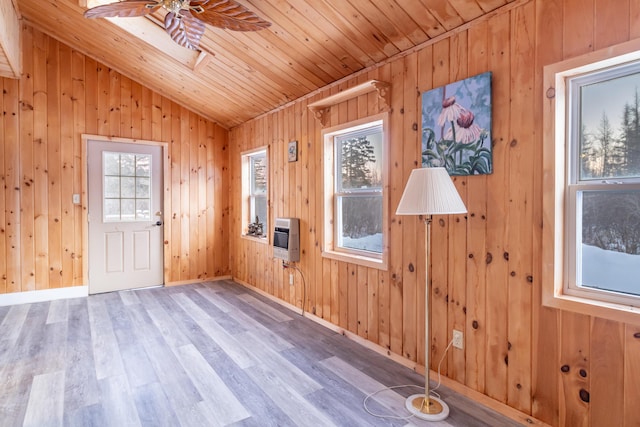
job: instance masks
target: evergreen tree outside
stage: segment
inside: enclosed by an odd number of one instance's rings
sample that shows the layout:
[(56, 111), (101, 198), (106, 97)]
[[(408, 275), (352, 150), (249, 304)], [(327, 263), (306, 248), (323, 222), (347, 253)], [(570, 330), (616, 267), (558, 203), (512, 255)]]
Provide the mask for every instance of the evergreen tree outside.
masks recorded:
[(596, 171), (598, 168), (597, 162), (598, 156), (597, 154), (593, 135), (589, 132), (583, 122), (581, 128), (581, 143), (580, 162), (581, 166), (580, 175), (582, 179), (594, 178), (597, 174)]
[(640, 175), (640, 95), (637, 87), (634, 93), (634, 98), (632, 103), (626, 103), (624, 107), (620, 133), (624, 159), (623, 176), (636, 176)]
[(371, 187), (374, 183), (372, 172), (369, 166), (376, 161), (372, 144), (366, 136), (358, 136), (360, 137), (350, 138), (342, 141), (341, 146), (342, 189), (353, 189)]
[(336, 152), (339, 153), (338, 170), (340, 176), (336, 191), (340, 222), (340, 236), (343, 241), (342, 245), (353, 249), (382, 252), (382, 189), (381, 160), (376, 156), (376, 152), (381, 153), (382, 139), (382, 129), (378, 127), (363, 133), (337, 138)]
[(250, 188), (249, 201), (250, 205), (249, 209), (250, 219), (249, 223), (257, 222), (263, 224), (263, 232), (267, 232), (267, 216), (268, 212), (267, 207), (267, 161), (266, 152), (260, 152), (250, 156)]
[(583, 196), (582, 213), (582, 239), (584, 244), (598, 247), (602, 249), (636, 255), (640, 255), (640, 192), (585, 192)]
[(252, 156), (253, 182), (253, 192), (256, 194), (265, 194), (267, 187), (267, 180), (266, 173), (267, 169), (266, 164), (266, 155), (264, 152), (259, 155)]
[[(580, 148), (580, 179), (589, 180), (611, 180), (640, 177), (640, 96), (636, 87), (633, 99), (621, 105), (620, 118), (620, 126), (616, 129), (612, 124), (607, 113), (615, 115), (615, 111), (603, 111), (595, 129), (591, 129), (585, 123), (581, 123)], [(582, 199), (582, 243), (606, 250), (640, 255), (640, 191), (584, 191)]]

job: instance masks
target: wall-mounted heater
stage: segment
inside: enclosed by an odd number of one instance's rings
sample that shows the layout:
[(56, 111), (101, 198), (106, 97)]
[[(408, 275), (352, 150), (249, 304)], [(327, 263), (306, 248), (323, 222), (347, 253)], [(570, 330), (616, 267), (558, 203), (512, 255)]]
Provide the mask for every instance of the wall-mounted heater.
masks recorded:
[(299, 227), (299, 219), (295, 218), (276, 218), (273, 241), (273, 254), (274, 258), (281, 259), (287, 262), (296, 262), (300, 260)]

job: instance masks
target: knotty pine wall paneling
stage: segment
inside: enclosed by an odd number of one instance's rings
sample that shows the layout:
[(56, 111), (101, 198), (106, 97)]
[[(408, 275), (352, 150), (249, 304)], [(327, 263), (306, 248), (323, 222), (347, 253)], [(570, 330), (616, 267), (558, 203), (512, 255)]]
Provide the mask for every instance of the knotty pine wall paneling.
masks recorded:
[(508, 255), (508, 269), (509, 273), (507, 281), (508, 297), (507, 335), (508, 345), (507, 388), (507, 401), (509, 405), (526, 413), (531, 411), (531, 342), (532, 288), (531, 283), (527, 278), (531, 276), (532, 268), (533, 239), (532, 220), (533, 211), (531, 206), (534, 172), (534, 165), (531, 161), (535, 147), (532, 136), (535, 131), (532, 112), (533, 91), (535, 42), (533, 38), (535, 33), (535, 3), (530, 2), (511, 12), (510, 21), (511, 76), (510, 81), (510, 123), (508, 158), (510, 166), (507, 224), (509, 232), (506, 251)]
[[(466, 268), (455, 268), (466, 263), (467, 231), (467, 221), (468, 215), (455, 215), (449, 219), (449, 230), (447, 266), (448, 273), (447, 288), (449, 288), (447, 310), (449, 329), (456, 329), (464, 332), (466, 303)], [(468, 76), (467, 56), (468, 46), (468, 31), (452, 35), (449, 46), (451, 59), (449, 69), (449, 81), (456, 81)], [(466, 375), (465, 366), (465, 355), (463, 351), (453, 351), (447, 354), (449, 362), (448, 368), (450, 377), (464, 384)], [(453, 181), (462, 199), (467, 200), (467, 177), (458, 177)], [(446, 343), (450, 342), (452, 335), (451, 330), (444, 330)]]
[(19, 200), (19, 178), (17, 166), (19, 155), (19, 146), (18, 148), (20, 129), (18, 123), (18, 86), (16, 81), (6, 79), (3, 89), (4, 133), (5, 143), (2, 156), (3, 164), (4, 188), (3, 197), (0, 203), (4, 208), (3, 212), (4, 226), (2, 232), (4, 244), (0, 254), (6, 254), (5, 263), (6, 272), (2, 277), (5, 289), (12, 291), (19, 285), (21, 276), (20, 267), (20, 261), (21, 247), (19, 239), (20, 233), (20, 222), (19, 217), (20, 213)]
[[(542, 275), (541, 251), (537, 249), (541, 247), (541, 229), (543, 225), (542, 216), (542, 198), (538, 196), (532, 201), (533, 217), (533, 255), (531, 276), (533, 289), (532, 318), (532, 362), (531, 373), (532, 413), (552, 425), (559, 425), (559, 385), (560, 375), (550, 375), (550, 366), (554, 369), (558, 365), (550, 365), (550, 361), (557, 361), (559, 357), (559, 342), (562, 338), (559, 332), (559, 311), (542, 306), (541, 295), (541, 281), (536, 279)], [(536, 2), (535, 20), (536, 30), (535, 69), (533, 106), (534, 123), (542, 123), (542, 115), (544, 103), (554, 101), (539, 95), (545, 93), (547, 88), (543, 87), (543, 69), (541, 64), (549, 64), (562, 60), (563, 8), (562, 2), (540, 2)], [(533, 195), (542, 195), (542, 170), (539, 166), (542, 162), (542, 150), (535, 148), (532, 159), (534, 166)], [(536, 147), (543, 147), (542, 132), (536, 131), (533, 136)], [(539, 124), (533, 128), (538, 129)]]
[(19, 80), (0, 78), (2, 116), (0, 120), (0, 171), (5, 185), (0, 195), (0, 293), (7, 293), (83, 285), (82, 254), (82, 206), (72, 204), (72, 194), (82, 191), (81, 156), (82, 133), (169, 142), (169, 187), (163, 190), (172, 210), (165, 213), (165, 278), (167, 283), (186, 282), (229, 275), (228, 236), (228, 131), (204, 119), (98, 62), (81, 54), (25, 23), (22, 27), (23, 55), (23, 74)]
[[(33, 60), (33, 70), (23, 69), (23, 78), (33, 78), (33, 109), (34, 113), (33, 124), (34, 201), (33, 215), (34, 221), (35, 257), (35, 277), (36, 289), (49, 289), (49, 256), (48, 243), (49, 239), (47, 203), (48, 199), (47, 152), (46, 148), (48, 115), (47, 104), (47, 60), (45, 48), (47, 37), (42, 33), (34, 31), (32, 48)], [(29, 55), (29, 46), (23, 45), (23, 57)], [(31, 217), (26, 217), (24, 221), (30, 221)]]
[[(507, 324), (508, 306), (507, 297), (508, 257), (506, 249), (508, 230), (505, 226), (508, 206), (507, 184), (510, 170), (507, 154), (509, 143), (508, 136), (511, 110), (509, 105), (510, 93), (509, 74), (511, 69), (509, 44), (505, 42), (510, 31), (510, 14), (502, 14), (490, 20), (488, 37), (489, 69), (492, 73), (492, 101), (493, 117), (492, 124), (493, 142), (493, 173), (487, 176), (487, 196), (486, 253), (484, 257), (486, 266), (486, 326), (484, 331), (486, 343), (486, 359), (484, 368), (486, 372), (485, 394), (499, 401), (506, 402), (507, 390), (507, 375), (508, 357)], [(467, 207), (472, 212), (475, 207), (469, 204), (467, 199)]]
[[(413, 51), (235, 128), (230, 131), (231, 232), (230, 237), (233, 276), (300, 308), (302, 288), (288, 285), (288, 271), (283, 274), (279, 262), (272, 260), (271, 248), (240, 237), (241, 224), (235, 219), (240, 211), (240, 152), (266, 144), (270, 151), (270, 210), (272, 216), (296, 216), (301, 218), (302, 259), (299, 265), (307, 280), (306, 309), (320, 317), (366, 339), (411, 362), (424, 363), (424, 226), (419, 219), (393, 215), (407, 178), (419, 159), (421, 112), (421, 92), (486, 71), (492, 71), (494, 171), (491, 175), (453, 178), (468, 209), (467, 215), (436, 216), (433, 221), (431, 280), (431, 369), (436, 369), (455, 327), (465, 333), (465, 349), (451, 349), (442, 366), (442, 374), (485, 396), (554, 426), (601, 425), (638, 426), (640, 389), (640, 327), (543, 307), (541, 303), (542, 167), (542, 109), (547, 100), (542, 82), (543, 66), (640, 36), (640, 0), (623, 0), (613, 8), (607, 0), (534, 0), (506, 9)], [(385, 271), (321, 257), (322, 213), (322, 126), (305, 109), (308, 104), (371, 78), (391, 82), (389, 174), (389, 266)], [(375, 93), (331, 107), (328, 127), (379, 112)], [(299, 141), (300, 157), (297, 166), (286, 161), (286, 143), (295, 139)], [(249, 265), (270, 266), (251, 271)]]
[[(20, 89), (21, 109), (18, 117), (20, 128), (21, 178), (20, 204), (23, 209), (34, 213), (34, 197), (35, 193), (34, 182), (34, 140), (34, 80), (31, 75), (26, 74), (20, 81)], [(22, 290), (36, 290), (35, 271), (35, 223), (34, 218), (25, 218), (21, 215), (20, 229), (21, 255), (21, 286)], [(33, 32), (22, 31), (22, 46), (31, 46), (33, 42)], [(24, 69), (33, 69), (34, 60), (33, 55), (22, 55)], [(77, 71), (77, 64), (74, 64), (74, 71)], [(4, 133), (0, 131), (0, 135)]]
[[(486, 382), (486, 371), (478, 368), (486, 364), (486, 307), (485, 303), (487, 290), (486, 283), (486, 269), (487, 195), (487, 176), (483, 175), (467, 180), (467, 192), (466, 201), (469, 206), (466, 227), (467, 256), (465, 261), (467, 278), (466, 283), (466, 314), (463, 327), (467, 350), (464, 354), (465, 371), (465, 383), (470, 387), (476, 390), (484, 390)], [(469, 29), (468, 34), (469, 51), (476, 52), (468, 58), (468, 75), (475, 75), (489, 70), (488, 33), (489, 27), (487, 22), (483, 22)]]
[[(396, 89), (391, 91), (391, 112), (388, 141), (391, 146), (388, 151), (389, 161), (389, 205), (392, 211), (388, 213), (390, 222), (388, 238), (390, 248), (396, 248), (396, 250), (389, 250), (389, 273), (390, 277), (389, 286), (389, 332), (390, 350), (397, 354), (403, 354), (403, 301), (402, 282), (404, 270), (403, 265), (403, 231), (402, 223), (406, 217), (396, 216), (394, 208), (399, 202), (404, 185), (403, 177), (405, 168), (403, 164), (402, 135), (402, 115), (404, 95), (403, 86), (403, 62), (400, 60), (391, 62), (389, 80), (398, 82)], [(398, 144), (396, 149), (392, 148), (394, 144)]]

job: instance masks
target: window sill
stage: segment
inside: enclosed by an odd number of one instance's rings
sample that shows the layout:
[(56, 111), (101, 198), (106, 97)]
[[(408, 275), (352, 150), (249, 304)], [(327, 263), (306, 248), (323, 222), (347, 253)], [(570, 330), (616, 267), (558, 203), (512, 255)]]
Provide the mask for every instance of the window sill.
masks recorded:
[(625, 323), (629, 324), (640, 325), (640, 308), (632, 306), (614, 303), (606, 302), (580, 297), (563, 294), (551, 295), (543, 291), (543, 305), (549, 307), (563, 310)]
[(349, 263), (376, 269), (384, 271), (387, 271), (388, 268), (386, 260), (386, 256), (380, 259), (346, 253), (342, 252), (332, 251), (322, 251), (322, 257), (339, 261), (347, 262)]
[(266, 244), (268, 244), (268, 240), (267, 236), (259, 237), (246, 234), (242, 234), (241, 237), (241, 238), (259, 243)]

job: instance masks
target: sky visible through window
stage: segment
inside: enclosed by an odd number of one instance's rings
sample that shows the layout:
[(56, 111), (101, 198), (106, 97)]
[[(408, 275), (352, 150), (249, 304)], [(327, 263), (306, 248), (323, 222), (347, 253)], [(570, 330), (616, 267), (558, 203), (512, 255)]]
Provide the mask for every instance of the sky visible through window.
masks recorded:
[(582, 101), (581, 105), (582, 115), (582, 122), (588, 131), (593, 131), (597, 129), (604, 114), (607, 116), (613, 128), (619, 130), (625, 104), (633, 104), (636, 90), (640, 91), (640, 73), (630, 75), (588, 85), (582, 86)]

